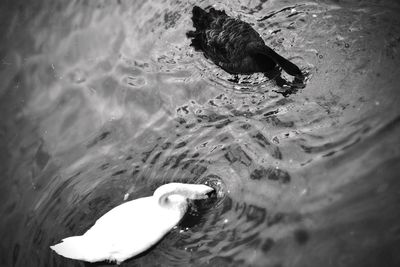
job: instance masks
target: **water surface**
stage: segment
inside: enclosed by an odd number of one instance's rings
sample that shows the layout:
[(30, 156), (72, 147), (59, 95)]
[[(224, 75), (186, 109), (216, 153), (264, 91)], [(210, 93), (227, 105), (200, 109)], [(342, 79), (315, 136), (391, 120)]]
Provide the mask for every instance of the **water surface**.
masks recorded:
[[(149, 252), (125, 262), (123, 266), (399, 266), (400, 233), (398, 212), (400, 207), (400, 93), (397, 79), (400, 75), (400, 5), (395, 1), (241, 1), (228, 2), (187, 1), (3, 1), (0, 5), (0, 79), (0, 137), (0, 174), (0, 266), (80, 266), (91, 265), (60, 257), (48, 248), (66, 236), (82, 234), (103, 214), (124, 201), (150, 195), (158, 186), (169, 182), (208, 183), (218, 189), (217, 198), (202, 205)], [(305, 88), (285, 96), (276, 84), (259, 74), (235, 78), (219, 68), (191, 47), (184, 33), (191, 29), (191, 8), (196, 4), (205, 7), (211, 5), (250, 23), (271, 47), (301, 67), (308, 74)]]

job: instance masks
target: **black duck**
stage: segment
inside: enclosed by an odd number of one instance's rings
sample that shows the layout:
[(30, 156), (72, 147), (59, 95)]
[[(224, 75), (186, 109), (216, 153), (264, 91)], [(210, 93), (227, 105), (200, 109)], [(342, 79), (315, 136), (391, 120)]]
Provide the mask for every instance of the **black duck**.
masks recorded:
[(293, 76), (298, 77), (302, 76), (301, 70), (293, 63), (278, 54), (265, 44), (260, 35), (247, 23), (237, 19), (228, 16), (224, 11), (216, 10), (212, 7), (208, 12), (197, 6), (194, 6), (192, 19), (193, 25), (196, 29), (195, 31), (188, 31), (187, 36), (192, 39), (192, 45), (195, 49), (203, 51), (206, 57), (210, 58), (212, 61), (226, 71), (232, 74), (250, 74), (258, 72), (266, 73), (275, 69), (277, 64), (287, 73)]

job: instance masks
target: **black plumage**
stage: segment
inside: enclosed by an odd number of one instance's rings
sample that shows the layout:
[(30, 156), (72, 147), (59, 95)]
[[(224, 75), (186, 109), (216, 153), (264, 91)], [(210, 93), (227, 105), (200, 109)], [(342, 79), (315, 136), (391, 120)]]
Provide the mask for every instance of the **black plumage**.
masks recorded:
[(192, 44), (196, 49), (204, 52), (205, 56), (209, 58), (216, 64), (228, 72), (234, 74), (249, 74), (259, 72), (269, 72), (274, 70), (278, 64), (284, 71), (293, 76), (302, 76), (301, 70), (294, 64), (278, 54), (265, 44), (261, 37), (249, 24), (238, 19), (230, 17), (223, 11), (217, 10), (210, 8), (208, 12), (197, 6), (194, 6), (192, 19), (193, 25), (197, 30), (186, 33), (188, 37), (192, 38)]

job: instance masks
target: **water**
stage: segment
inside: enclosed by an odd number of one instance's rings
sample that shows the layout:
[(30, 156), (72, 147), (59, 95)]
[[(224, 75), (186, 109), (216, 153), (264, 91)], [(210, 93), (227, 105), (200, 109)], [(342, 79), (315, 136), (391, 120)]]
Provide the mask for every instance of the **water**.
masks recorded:
[(191, 48), (184, 32), (191, 29), (190, 11), (195, 4), (205, 7), (215, 2), (199, 1), (2, 1), (0, 11), (1, 24), (0, 67), (1, 148), (0, 213), (0, 266), (85, 266), (83, 262), (63, 259), (48, 248), (66, 236), (82, 234), (103, 214), (123, 201), (149, 195), (161, 184), (174, 181), (196, 183), (207, 182), (219, 190), (217, 197), (200, 207), (150, 251), (121, 265), (124, 266), (399, 266), (400, 232), (398, 211), (400, 207), (400, 121), (399, 94), (400, 5), (395, 1), (241, 1), (214, 4), (219, 8), (252, 24), (270, 46), (302, 68), (308, 75), (305, 88), (285, 97), (276, 85), (261, 75), (241, 76), (237, 81)]

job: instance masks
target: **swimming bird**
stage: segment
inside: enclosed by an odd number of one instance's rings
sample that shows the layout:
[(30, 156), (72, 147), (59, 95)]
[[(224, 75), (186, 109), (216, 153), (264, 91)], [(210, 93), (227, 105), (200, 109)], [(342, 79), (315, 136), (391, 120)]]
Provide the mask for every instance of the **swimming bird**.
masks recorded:
[(223, 11), (210, 8), (208, 12), (197, 6), (193, 6), (192, 17), (193, 25), (197, 30), (187, 32), (187, 36), (192, 39), (192, 45), (197, 50), (203, 51), (205, 56), (210, 59), (216, 64), (229, 73), (234, 74), (250, 74), (258, 72), (266, 73), (271, 71), (278, 65), (286, 72), (293, 76), (302, 76), (301, 70), (293, 63), (278, 54), (264, 43), (260, 35), (247, 23), (229, 16)]
[(155, 244), (176, 225), (178, 224), (188, 209), (188, 199), (204, 199), (208, 197), (207, 194), (213, 191), (213, 188), (202, 184), (169, 183), (159, 187), (155, 191), (152, 196), (136, 199), (122, 204), (112, 209), (97, 220), (95, 223), (87, 232), (80, 236), (74, 236), (63, 239), (61, 243), (49, 247), (57, 253), (65, 257), (73, 259), (91, 262), (103, 261), (107, 260), (114, 261), (118, 264), (126, 260), (147, 250)]

